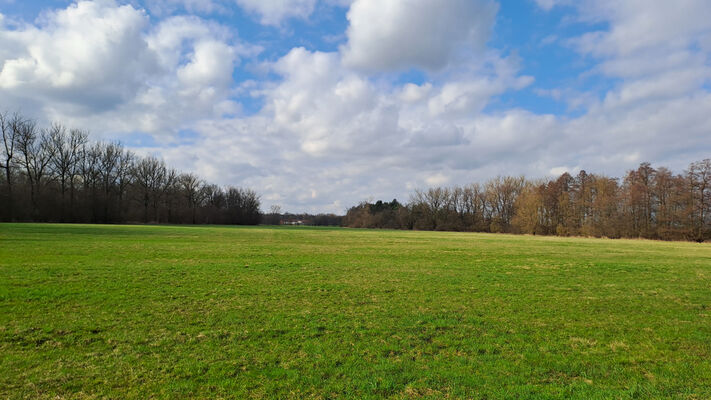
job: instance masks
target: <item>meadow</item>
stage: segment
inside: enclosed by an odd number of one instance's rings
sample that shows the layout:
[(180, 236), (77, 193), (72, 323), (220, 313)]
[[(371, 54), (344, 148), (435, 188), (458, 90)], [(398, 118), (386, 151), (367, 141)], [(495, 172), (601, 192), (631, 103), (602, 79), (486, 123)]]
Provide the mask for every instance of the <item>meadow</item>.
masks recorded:
[(552, 399), (711, 398), (711, 244), (459, 233), (361, 230), (335, 228), (128, 226), (26, 224), (0, 224), (0, 399), (173, 399), (180, 398), (289, 399), (531, 398)]

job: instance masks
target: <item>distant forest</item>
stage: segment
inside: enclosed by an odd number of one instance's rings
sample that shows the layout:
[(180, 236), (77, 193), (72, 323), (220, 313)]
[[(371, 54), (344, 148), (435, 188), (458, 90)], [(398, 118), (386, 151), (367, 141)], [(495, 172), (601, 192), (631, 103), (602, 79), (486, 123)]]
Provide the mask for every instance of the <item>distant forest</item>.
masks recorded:
[(462, 187), (439, 187), (415, 192), (407, 205), (397, 201), (372, 203), (364, 202), (349, 209), (342, 224), (349, 227), (518, 233), (539, 235), (586, 236), (616, 238), (638, 238), (703, 241), (711, 239), (711, 159), (692, 163), (682, 174), (676, 174), (664, 167), (654, 168), (648, 163), (643, 163), (635, 170), (630, 171), (621, 179), (592, 174), (581, 171), (575, 176), (565, 173), (556, 179), (531, 181), (523, 177), (500, 177), (481, 184), (476, 183)]
[(0, 144), (0, 167), (2, 174), (0, 181), (0, 221), (27, 221), (109, 223), (139, 222), (148, 223), (212, 224), (258, 224), (261, 218), (259, 197), (254, 191), (235, 187), (222, 187), (208, 183), (193, 173), (182, 173), (165, 165), (163, 160), (152, 156), (140, 157), (123, 147), (120, 143), (91, 141), (86, 131), (68, 128), (56, 123), (41, 129), (36, 122), (19, 114), (0, 113), (0, 130), (3, 138)]

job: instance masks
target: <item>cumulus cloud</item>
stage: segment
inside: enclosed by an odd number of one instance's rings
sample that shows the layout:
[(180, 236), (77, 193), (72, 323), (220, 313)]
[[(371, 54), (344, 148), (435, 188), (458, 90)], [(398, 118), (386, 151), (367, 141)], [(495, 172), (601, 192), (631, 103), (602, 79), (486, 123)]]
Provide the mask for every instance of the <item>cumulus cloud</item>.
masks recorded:
[(456, 124), (476, 118), (494, 95), (526, 86), (531, 77), (519, 76), (512, 60), (499, 60), (488, 73), (441, 83), (429, 82), (419, 85), (376, 85), (367, 78), (347, 68), (337, 53), (311, 52), (302, 48), (295, 48), (273, 65), (273, 70), (284, 78), (279, 84), (265, 91), (266, 106), (262, 112), (273, 119), (275, 126), (298, 136), (302, 150), (312, 155), (337, 154), (339, 158), (351, 158), (391, 152), (393, 148), (413, 142), (411, 136), (415, 135), (420, 143), (452, 143), (452, 132), (459, 132)]
[(267, 94), (268, 105), (265, 111), (273, 115), (274, 123), (279, 127), (300, 136), (302, 150), (312, 155), (316, 155), (337, 151), (350, 157), (367, 150), (367, 146), (396, 132), (397, 113), (390, 109), (383, 96), (368, 80), (342, 68), (337, 53), (310, 52), (300, 47), (293, 50), (274, 65), (274, 70), (284, 77), (284, 81)]
[(414, 67), (437, 71), (449, 64), (455, 57), (483, 50), (490, 34), (498, 7), (496, 3), (486, 0), (400, 0), (384, 2), (376, 0), (355, 0), (351, 6), (347, 16), (349, 23), (347, 33), (348, 41), (341, 49), (345, 64), (351, 67), (374, 71), (408, 69)]
[(0, 26), (0, 40), (6, 50), (0, 54), (0, 87), (5, 91), (17, 94), (30, 93), (36, 96), (49, 96), (58, 101), (81, 105), (99, 110), (111, 109), (131, 97), (149, 76), (158, 71), (157, 61), (142, 38), (142, 31), (147, 27), (148, 19), (145, 13), (130, 6), (117, 6), (109, 2), (84, 2), (71, 5), (66, 9), (46, 15), (40, 26), (26, 25), (16, 29)]
[(0, 41), (4, 44), (0, 56), (0, 90), (9, 101), (38, 114), (79, 126), (90, 126), (98, 131), (119, 132), (144, 132), (162, 135), (176, 132), (184, 121), (236, 111), (239, 105), (229, 100), (233, 82), (233, 72), (241, 56), (248, 56), (259, 51), (258, 47), (241, 45), (225, 27), (190, 16), (169, 17), (152, 27), (144, 10), (107, 1), (79, 1), (64, 9), (45, 13), (37, 24), (22, 24), (12, 27), (0, 24)]

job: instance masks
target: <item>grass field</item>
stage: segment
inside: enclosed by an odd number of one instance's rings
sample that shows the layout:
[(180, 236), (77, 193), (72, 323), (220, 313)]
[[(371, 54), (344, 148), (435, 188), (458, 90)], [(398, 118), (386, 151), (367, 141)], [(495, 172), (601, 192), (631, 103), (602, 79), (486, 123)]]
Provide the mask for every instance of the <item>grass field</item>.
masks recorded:
[(83, 225), (0, 224), (0, 398), (135, 398), (374, 398), (576, 398), (580, 399), (627, 398), (711, 399), (711, 244), (531, 237), (481, 234), (258, 227), (89, 226)]

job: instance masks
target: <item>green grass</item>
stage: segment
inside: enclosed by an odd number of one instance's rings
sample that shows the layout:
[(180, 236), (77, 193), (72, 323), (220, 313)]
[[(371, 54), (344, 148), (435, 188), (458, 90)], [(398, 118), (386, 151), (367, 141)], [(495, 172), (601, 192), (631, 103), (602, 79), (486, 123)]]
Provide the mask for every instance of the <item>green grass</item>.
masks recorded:
[(82, 225), (0, 224), (0, 398), (136, 398), (368, 398), (558, 398), (562, 399), (651, 398), (711, 399), (711, 246), (707, 244), (533, 237), (479, 234), (258, 227), (91, 226)]

